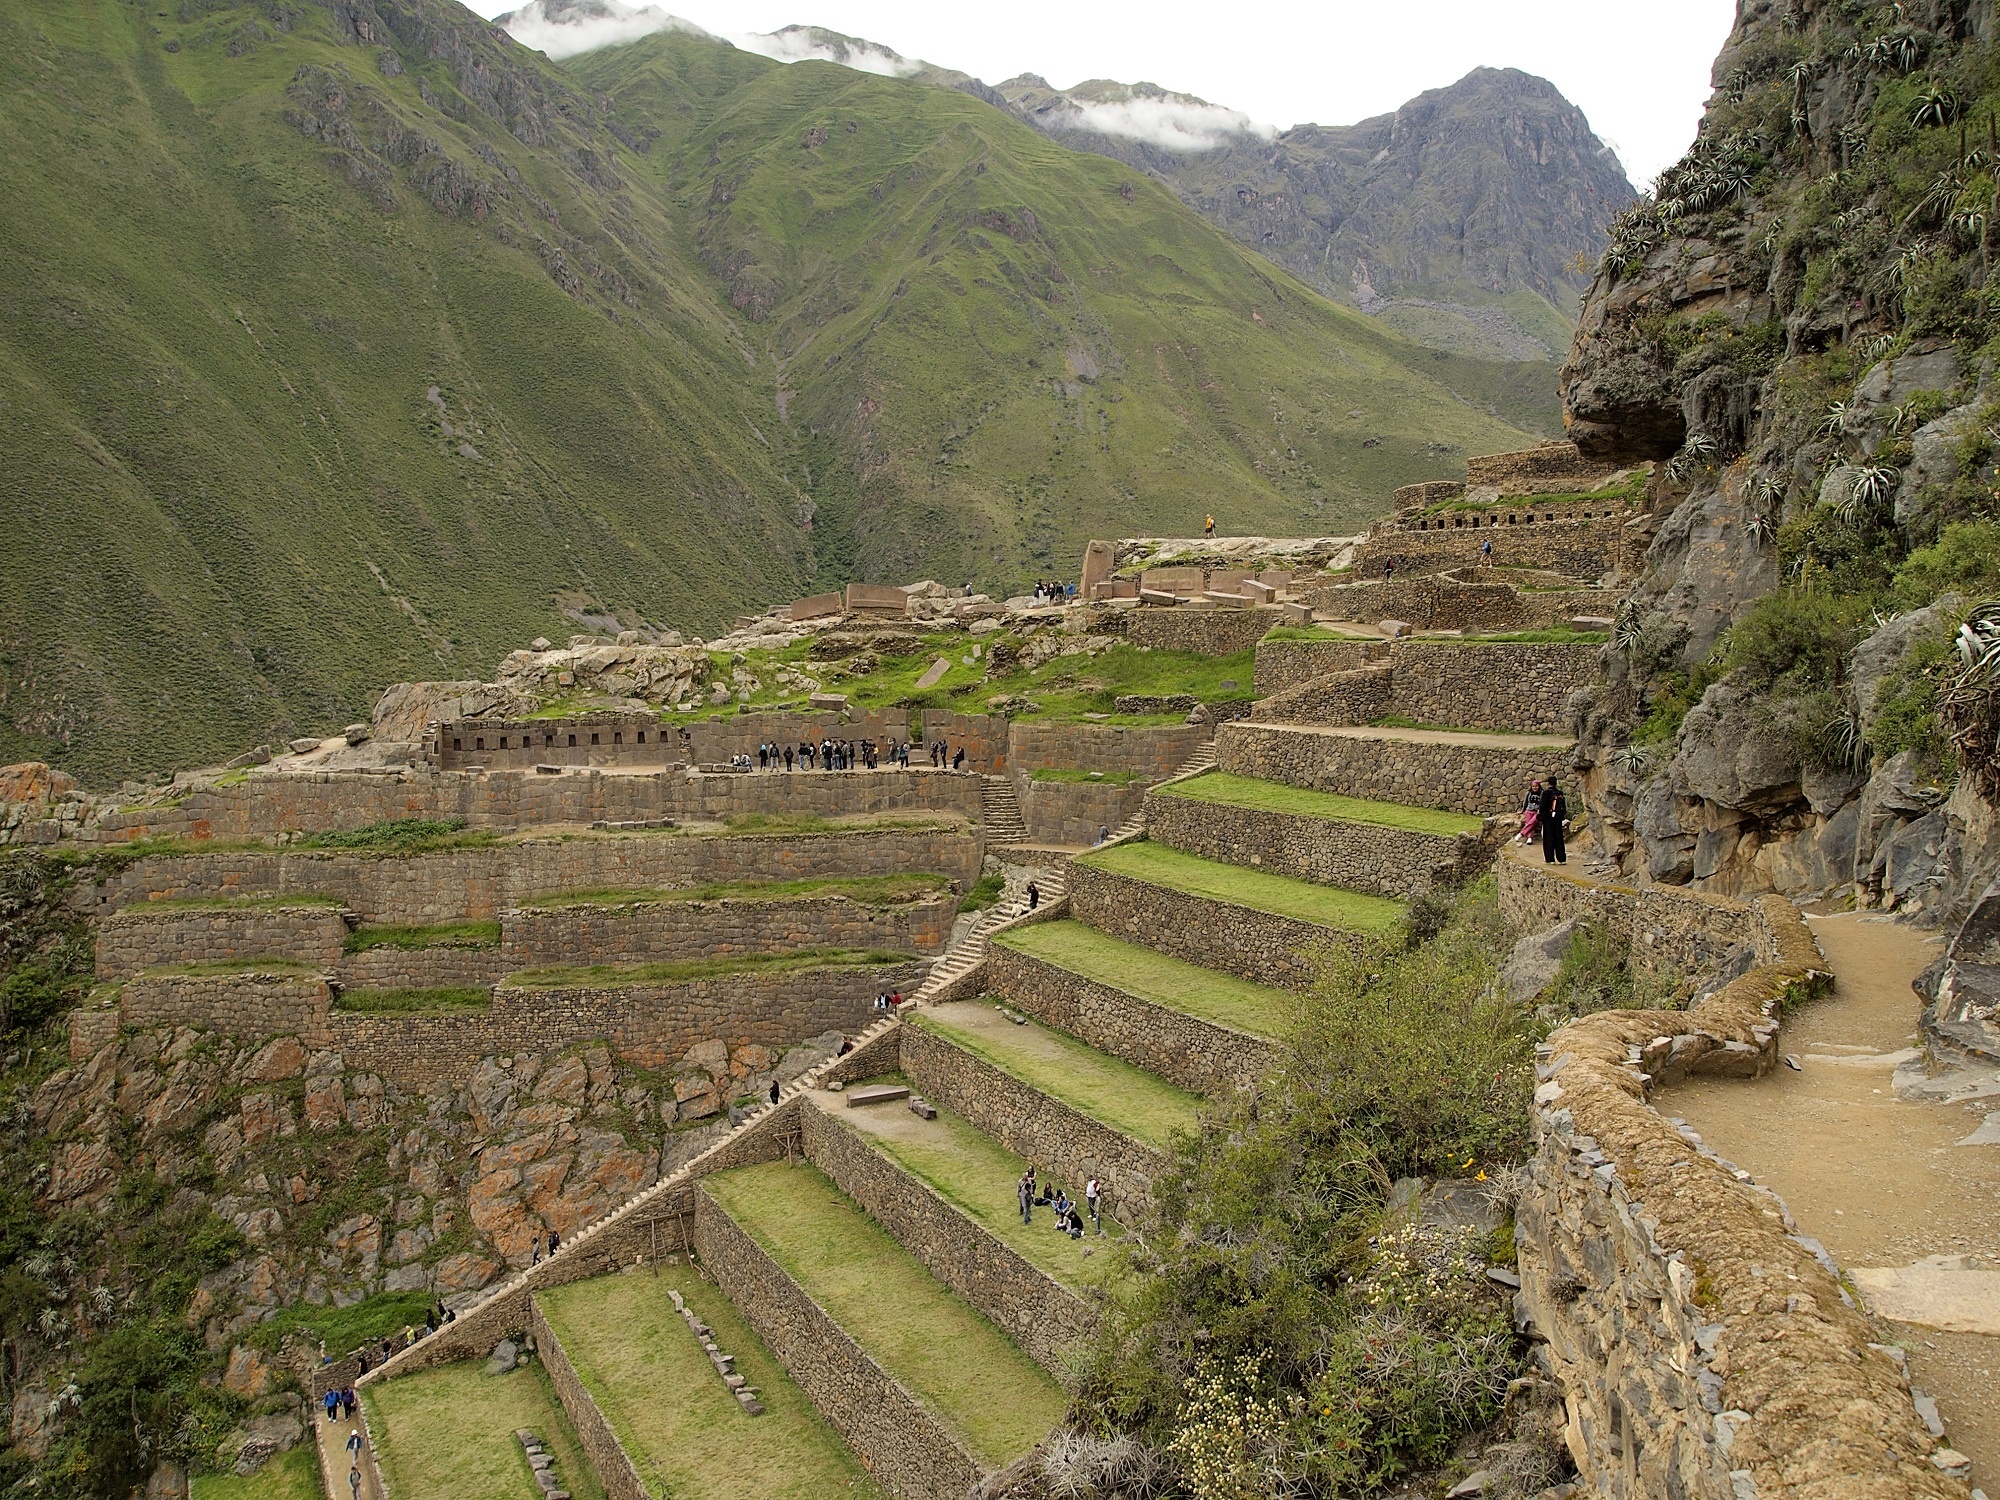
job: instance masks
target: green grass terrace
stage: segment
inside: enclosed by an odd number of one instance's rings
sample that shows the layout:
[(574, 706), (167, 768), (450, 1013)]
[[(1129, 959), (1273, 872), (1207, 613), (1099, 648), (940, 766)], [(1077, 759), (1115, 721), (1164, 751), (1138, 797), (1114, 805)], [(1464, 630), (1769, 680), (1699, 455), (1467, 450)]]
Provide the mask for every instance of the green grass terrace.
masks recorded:
[(603, 1500), (603, 1491), (539, 1364), (524, 1365), (504, 1375), (488, 1376), (479, 1360), (456, 1363), (364, 1387), (362, 1395), (385, 1484), (393, 1497), (448, 1497), (452, 1500), (522, 1500), (537, 1493), (530, 1465), (515, 1435), (517, 1429), (533, 1430), (554, 1458), (562, 1485), (578, 1500)]
[[(844, 1109), (840, 1094), (820, 1095), (829, 1113), (864, 1135), (878, 1150), (1053, 1279), (1075, 1290), (1116, 1286), (1128, 1271), (1124, 1256), (1106, 1248), (1123, 1238), (1123, 1228), (1106, 1220), (1106, 1236), (1074, 1241), (1054, 1229), (1052, 1217), (1044, 1211), (1031, 1226), (1020, 1223), (1014, 1185), (1030, 1164), (959, 1115), (939, 1105), (936, 1120), (927, 1120), (897, 1103), (854, 1109)], [(873, 1084), (906, 1084), (908, 1080), (893, 1074), (869, 1080)], [(1067, 1183), (1072, 1196), (1081, 1200), (1082, 1183)]]
[(996, 1003), (981, 999), (931, 1007), (907, 1018), (907, 1024), (930, 1030), (979, 1059), (1082, 1114), (1130, 1138), (1165, 1151), (1176, 1131), (1194, 1128), (1203, 1100), (1198, 1096), (1062, 1032), (1031, 1020), (1023, 1024), (1009, 1020)]
[(816, 1168), (804, 1163), (772, 1162), (711, 1175), (702, 1184), (729, 1216), (792, 1277), (837, 1324), (961, 1438), (970, 1452), (985, 1464), (999, 1468), (1020, 1459), (1062, 1419), (1068, 1400), (1061, 1388), (985, 1317), (949, 1290)]
[(1200, 897), (1341, 930), (1377, 935), (1393, 930), (1402, 919), (1403, 903), (1338, 887), (1321, 885), (1193, 856), (1157, 843), (1141, 841), (1079, 855), (1074, 863)]
[[(576, 1372), (636, 1465), (651, 1494), (696, 1500), (816, 1500), (820, 1496), (875, 1500), (887, 1495), (714, 1284), (680, 1264), (643, 1272), (580, 1281), (539, 1294), (537, 1300)], [(766, 1408), (757, 1418), (743, 1411), (670, 1300), (676, 1290), (710, 1328)]]
[(719, 882), (687, 887), (649, 888), (602, 888), (551, 893), (523, 902), (522, 906), (546, 908), (728, 900), (749, 903), (764, 903), (821, 898), (843, 898), (863, 905), (888, 906), (908, 904), (941, 894), (953, 885), (946, 875), (922, 873), (899, 873), (879, 876), (823, 877), (783, 881)]
[(1272, 1040), (1284, 1032), (1297, 999), (1286, 992), (1211, 970), (1124, 940), (1077, 921), (1065, 920), (1029, 926), (996, 935), (993, 942), (1164, 1008), (1250, 1035)]
[(1480, 832), (1482, 820), (1473, 816), (1394, 803), (1360, 799), (1216, 771), (1158, 789), (1161, 794), (1262, 812), (1352, 823), (1363, 823), (1440, 837)]
[(613, 987), (621, 985), (681, 983), (744, 974), (782, 974), (824, 969), (862, 968), (913, 963), (914, 955), (889, 951), (817, 948), (772, 955), (744, 955), (718, 959), (670, 961), (625, 965), (553, 966), (519, 970), (504, 979), (501, 987)]

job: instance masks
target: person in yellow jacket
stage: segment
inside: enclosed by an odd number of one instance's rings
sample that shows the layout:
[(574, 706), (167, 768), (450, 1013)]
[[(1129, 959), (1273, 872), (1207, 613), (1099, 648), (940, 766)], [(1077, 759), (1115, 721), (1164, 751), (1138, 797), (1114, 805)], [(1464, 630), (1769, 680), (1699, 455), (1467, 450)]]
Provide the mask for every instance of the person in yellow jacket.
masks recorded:
[(1204, 531), (1205, 538), (1213, 539), (1215, 532), (1215, 520), (1212, 514), (1208, 514), (1205, 518)]

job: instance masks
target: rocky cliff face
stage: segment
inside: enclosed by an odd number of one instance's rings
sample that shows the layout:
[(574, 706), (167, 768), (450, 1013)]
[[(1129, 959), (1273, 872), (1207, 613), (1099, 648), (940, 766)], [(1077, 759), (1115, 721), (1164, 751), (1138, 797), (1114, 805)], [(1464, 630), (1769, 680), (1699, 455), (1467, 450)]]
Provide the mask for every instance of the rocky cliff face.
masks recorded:
[(1974, 599), (1997, 589), (1992, 376), (1996, 301), (1988, 276), (2000, 220), (1997, 55), (1991, 8), (1947, 0), (1876, 6), (1742, 0), (1695, 148), (1662, 178), (1658, 197), (1619, 217), (1586, 299), (1561, 386), (1571, 433), (1583, 452), (1615, 463), (1658, 458), (1648, 565), (1609, 648), (1611, 688), (1577, 707), (1596, 827), (1606, 850), (1629, 874), (1732, 892), (1855, 889), (1864, 901), (1957, 914), (1983, 889), (1994, 862), (1981, 786), (1992, 746), (1954, 733), (1964, 674), (1951, 642)]

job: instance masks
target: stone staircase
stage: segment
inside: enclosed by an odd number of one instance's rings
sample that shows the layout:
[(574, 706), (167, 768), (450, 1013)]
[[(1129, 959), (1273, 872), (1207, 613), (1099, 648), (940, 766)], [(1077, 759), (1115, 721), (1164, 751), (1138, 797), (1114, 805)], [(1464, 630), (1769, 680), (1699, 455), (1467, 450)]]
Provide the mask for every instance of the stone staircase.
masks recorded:
[[(993, 933), (1026, 914), (1026, 903), (1003, 902), (985, 911), (933, 965), (923, 984), (909, 999), (916, 1004), (933, 1003), (985, 961)], [(1067, 892), (1067, 866), (1058, 864), (1036, 872), (1034, 878), (1041, 896), (1041, 909), (1047, 909), (1065, 897)]]
[[(1214, 768), (1217, 763), (1215, 741), (1206, 742), (1175, 769), (1170, 775), (1157, 785), (1162, 786), (1197, 776)], [(1140, 808), (1114, 831), (1106, 843), (1113, 844), (1136, 837), (1145, 831), (1146, 821), (1143, 801)]]
[(1027, 842), (1029, 831), (1013, 784), (1006, 775), (985, 775), (983, 779), (981, 798), (982, 806), (982, 820), (986, 841), (990, 845), (1017, 845)]

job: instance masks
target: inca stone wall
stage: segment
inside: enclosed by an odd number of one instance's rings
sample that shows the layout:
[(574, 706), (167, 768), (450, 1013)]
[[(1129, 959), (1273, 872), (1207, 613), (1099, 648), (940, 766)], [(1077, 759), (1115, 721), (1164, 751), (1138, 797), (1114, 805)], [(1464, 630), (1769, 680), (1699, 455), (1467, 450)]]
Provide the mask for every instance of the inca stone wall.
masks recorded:
[(1274, 1068), (1280, 1055), (1276, 1044), (1148, 1001), (996, 942), (989, 949), (988, 986), (1021, 1012), (1193, 1092), (1220, 1097), (1256, 1083)]
[(103, 815), (90, 837), (115, 842), (154, 837), (233, 839), (269, 838), (275, 831), (334, 831), (411, 818), (463, 820), (470, 827), (504, 831), (541, 825), (640, 822), (665, 818), (720, 820), (743, 814), (861, 815), (894, 812), (951, 812), (976, 820), (979, 807), (979, 781), (920, 770), (785, 775), (656, 773), (645, 774), (574, 770), (546, 776), (530, 771), (442, 772), (422, 767), (399, 772), (361, 771), (252, 776), (247, 782), (193, 792), (177, 807), (147, 807)]
[(281, 974), (232, 973), (223, 975), (146, 977), (126, 981), (118, 995), (119, 1025), (126, 1030), (188, 1025), (247, 1038), (295, 1035), (310, 1045), (326, 1046), (331, 1039), (330, 1018), (331, 993), (324, 977)]
[(838, 1324), (700, 1187), (695, 1188), (694, 1241), (703, 1265), (820, 1411), (894, 1494), (930, 1500), (963, 1500), (983, 1475), (982, 1468), (925, 1406), (839, 1328)]
[[(1098, 1318), (1081, 1297), (1026, 1260), (927, 1185), (906, 1172), (839, 1117), (839, 1096), (809, 1095), (800, 1116), (804, 1153), (883, 1228), (935, 1275), (1011, 1337), (1031, 1358), (1061, 1379), (1073, 1376), (1074, 1358), (1097, 1327)], [(991, 1185), (996, 1201), (1011, 1200), (1013, 1183), (999, 1180)]]
[(1474, 876), (1491, 863), (1496, 849), (1519, 827), (1512, 819), (1500, 818), (1479, 834), (1435, 835), (1379, 825), (1242, 808), (1175, 794), (1170, 790), (1148, 794), (1145, 807), (1149, 839), (1207, 859), (1259, 868), (1272, 873), (1401, 899), (1436, 885), (1455, 886)]
[(1315, 972), (1310, 954), (1325, 945), (1355, 941), (1353, 935), (1334, 928), (1190, 894), (1120, 875), (1078, 860), (1069, 867), (1068, 894), (1073, 915), (1100, 930), (1184, 960), (1263, 984), (1299, 990), (1310, 984)]
[(127, 909), (97, 923), (96, 972), (101, 980), (118, 981), (159, 966), (258, 960), (287, 960), (333, 970), (339, 962), (348, 924), (341, 909), (326, 905), (202, 908), (178, 907)]
[(1498, 865), (1500, 898), (1511, 922), (1525, 931), (1543, 931), (1574, 918), (1584, 918), (1630, 944), (1634, 963), (1645, 970), (1696, 974), (1715, 966), (1733, 949), (1757, 945), (1761, 939), (1753, 908), (1727, 898), (1675, 887), (1649, 886), (1641, 888), (1592, 882), (1561, 869), (1506, 860)]
[(1390, 655), (1395, 668), (1393, 712), (1426, 723), (1519, 732), (1555, 732), (1563, 730), (1569, 696), (1599, 676), (1601, 647), (1591, 644), (1512, 643), (1468, 643), (1397, 641)]
[(1335, 673), (1355, 670), (1388, 657), (1388, 642), (1369, 640), (1262, 640), (1256, 646), (1253, 684), (1256, 694), (1261, 698), (1303, 686), (1315, 679)]
[(1272, 627), (1283, 622), (1282, 612), (1266, 608), (1195, 609), (1142, 607), (1127, 616), (1127, 638), (1135, 645), (1213, 656), (1228, 656), (1251, 649)]
[(1213, 729), (1205, 725), (1125, 726), (1017, 721), (1012, 728), (1008, 766), (1018, 777), (1039, 769), (1074, 769), (1088, 771), (1129, 772), (1152, 780), (1170, 775), (1210, 739)]
[(1238, 722), (1217, 727), (1218, 767), (1231, 773), (1350, 796), (1485, 815), (1517, 810), (1532, 779), (1568, 774), (1572, 747), (1565, 742), (1530, 748), (1384, 740), (1330, 730), (1321, 732), (1253, 722)]
[(936, 955), (948, 941), (956, 913), (956, 900), (947, 896), (878, 907), (842, 897), (809, 897), (778, 901), (739, 900), (582, 903), (513, 909), (502, 914), (502, 951), (509, 964), (520, 967), (572, 964), (626, 964), (762, 955), (809, 948), (833, 948)]
[(423, 743), (427, 761), (441, 769), (531, 769), (542, 764), (636, 768), (663, 767), (683, 761), (680, 737), (673, 726), (650, 714), (595, 715), (582, 719), (514, 720), (469, 719), (437, 722), (426, 731)]
[[(1580, 580), (1594, 580), (1605, 574), (1635, 572), (1643, 561), (1643, 549), (1636, 535), (1626, 530), (1632, 514), (1618, 501), (1601, 508), (1572, 504), (1540, 509), (1502, 502), (1494, 507), (1378, 522), (1354, 553), (1355, 580), (1383, 577), (1384, 562), (1393, 562), (1396, 574), (1428, 574), (1484, 562), (1495, 566), (1550, 569)], [(1481, 550), (1489, 540), (1493, 547), (1489, 556)]]
[(384, 946), (341, 956), (337, 976), (342, 989), (420, 989), (489, 987), (500, 982), (512, 965), (504, 958), (498, 945), (442, 944), (426, 948), (408, 949)]
[(1302, 685), (1258, 701), (1251, 715), (1252, 721), (1329, 725), (1366, 725), (1395, 711), (1395, 667), (1387, 661), (1314, 679)]
[[(501, 846), (402, 856), (381, 856), (327, 852), (244, 851), (143, 858), (101, 887), (101, 909), (120, 910), (148, 900), (310, 894), (338, 896), (362, 922), (418, 924), (490, 919), (507, 909), (531, 904), (537, 896), (576, 890), (684, 888), (709, 883), (938, 872), (967, 888), (979, 877), (982, 844), (976, 834), (944, 830), (910, 831), (882, 830), (820, 835), (713, 837), (665, 833), (566, 839), (542, 838)], [(939, 778), (975, 787), (977, 778)]]
[(681, 1059), (696, 1043), (720, 1038), (732, 1048), (751, 1043), (780, 1050), (833, 1029), (853, 1034), (869, 1026), (875, 995), (887, 989), (913, 993), (925, 973), (922, 963), (897, 963), (877, 966), (820, 968), (780, 974), (740, 973), (684, 982), (544, 988), (507, 984), (495, 989), (491, 1011), (429, 1015), (333, 1012), (331, 1036), (351, 1067), (377, 1072), (412, 1090), (464, 1080), (483, 1056), (516, 1051), (548, 1052), (581, 1041), (601, 1039), (611, 1044), (621, 1059), (645, 1068), (662, 1069)]
[(1554, 493), (1584, 493), (1606, 482), (1615, 471), (1612, 466), (1584, 457), (1572, 441), (1554, 441), (1514, 452), (1468, 457), (1465, 488), (1494, 488), (1506, 497)]
[(966, 1052), (917, 1017), (908, 1018), (901, 1029), (901, 1071), (922, 1096), (957, 1113), (1077, 1195), (1092, 1175), (1102, 1182), (1107, 1212), (1126, 1222), (1149, 1217), (1154, 1180), (1169, 1165), (1162, 1152), (1123, 1135), (1048, 1096)]
[(556, 1395), (609, 1500), (652, 1500), (651, 1494), (634, 1463), (605, 1416), (575, 1370), (558, 1336), (548, 1323), (538, 1303), (530, 1297), (527, 1329)]
[(1088, 847), (1098, 841), (1100, 830), (1115, 831), (1139, 809), (1145, 795), (1145, 784), (1080, 783), (1025, 780), (1018, 790), (1019, 803), (1033, 843)]
[(1423, 630), (1512, 631), (1545, 628), (1582, 616), (1612, 618), (1625, 595), (1621, 589), (1524, 589), (1486, 568), (1468, 568), (1469, 580), (1444, 573), (1331, 585), (1314, 590), (1310, 597), (1314, 610), (1337, 619), (1371, 623), (1390, 618)]
[(910, 740), (910, 711), (894, 708), (881, 710), (804, 710), (756, 712), (689, 721), (680, 728), (685, 756), (693, 764), (726, 764), (734, 754), (755, 756), (759, 743), (776, 743), (782, 751), (788, 744), (795, 752), (801, 740), (817, 745), (826, 738), (846, 739), (858, 745), (864, 740), (874, 742), (885, 759), (890, 743)]

